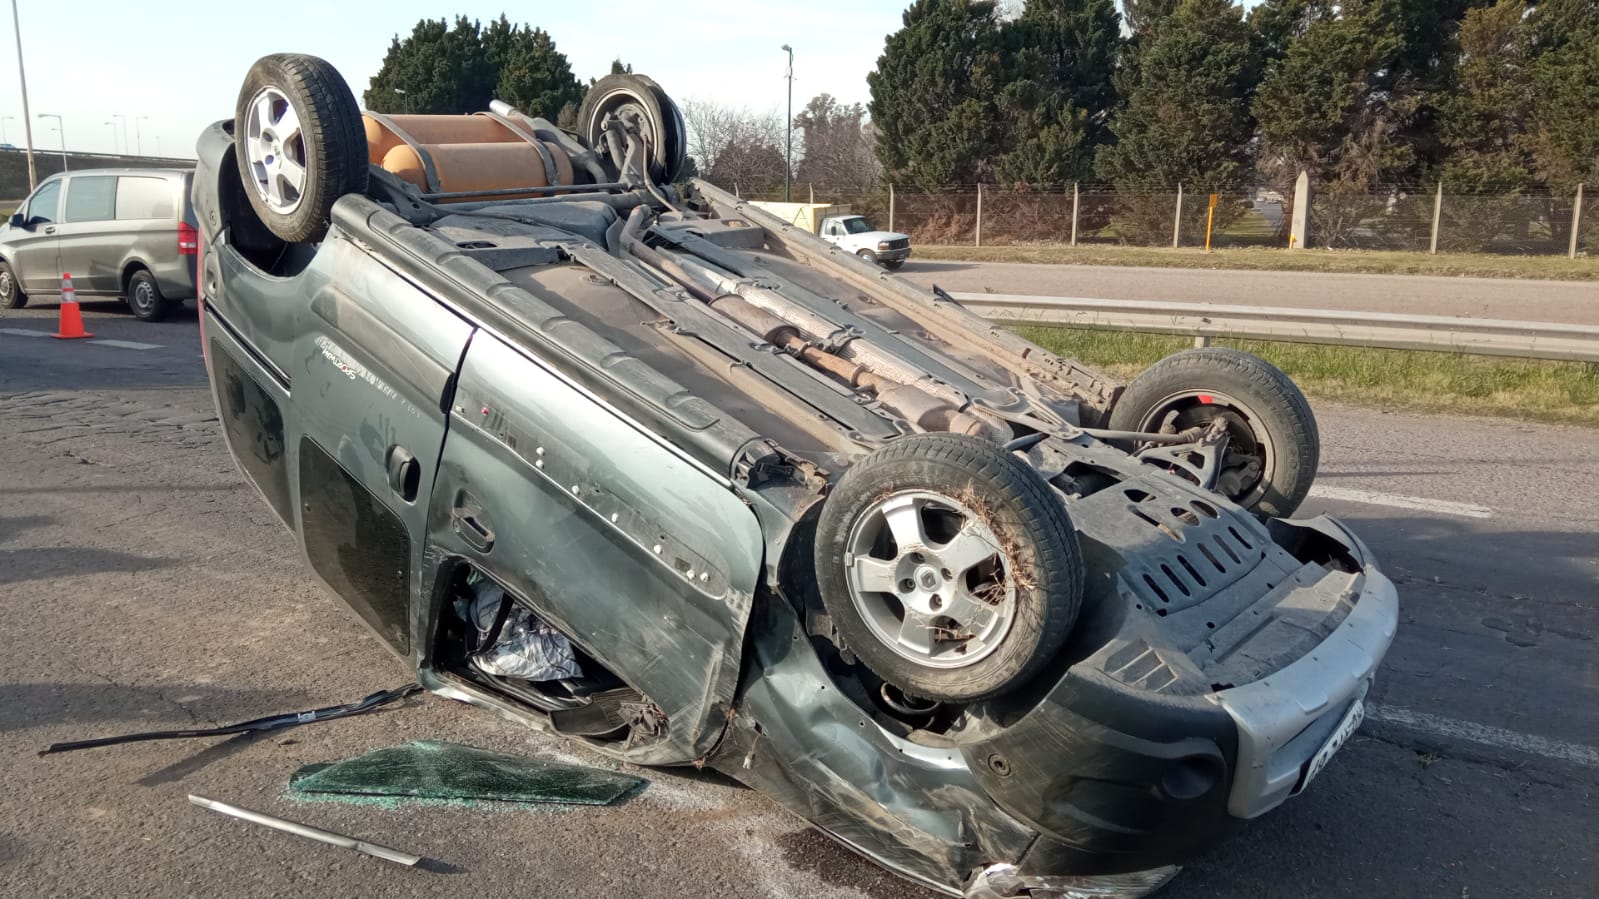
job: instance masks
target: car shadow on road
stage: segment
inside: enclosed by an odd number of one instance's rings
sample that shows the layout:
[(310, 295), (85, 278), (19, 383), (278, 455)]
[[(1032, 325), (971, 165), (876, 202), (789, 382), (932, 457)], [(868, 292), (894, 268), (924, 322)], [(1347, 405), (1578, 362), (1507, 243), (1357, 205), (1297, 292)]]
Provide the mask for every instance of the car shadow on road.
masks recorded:
[[(169, 558), (144, 556), (108, 549), (77, 547), (44, 547), (36, 548), (0, 549), (0, 585), (14, 584), (30, 581), (44, 581), (64, 577), (113, 572), (133, 572), (170, 567), (176, 562)], [(0, 528), (6, 526), (0, 521)]]
[[(301, 690), (256, 690), (201, 684), (122, 684), (85, 673), (84, 681), (0, 684), (0, 733), (52, 727), (52, 740), (91, 739), (138, 731), (211, 727), (310, 705), (314, 700)], [(62, 733), (58, 726), (66, 724), (82, 725), (80, 733)], [(190, 750), (210, 743), (178, 742)], [(87, 749), (82, 752), (99, 752), (103, 749)]]

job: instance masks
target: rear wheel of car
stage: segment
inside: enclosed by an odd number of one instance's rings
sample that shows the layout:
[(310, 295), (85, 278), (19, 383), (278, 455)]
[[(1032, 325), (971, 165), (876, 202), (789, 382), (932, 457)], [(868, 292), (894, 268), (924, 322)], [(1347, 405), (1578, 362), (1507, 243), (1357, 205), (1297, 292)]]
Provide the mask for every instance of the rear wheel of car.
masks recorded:
[(238, 96), (235, 141), (240, 176), (255, 212), (276, 236), (290, 242), (318, 241), (327, 230), (333, 205), (344, 194), (365, 191), (369, 167), (365, 133), (357, 103), (345, 81), (329, 63), (316, 57), (299, 54), (275, 54), (260, 58), (248, 73)]
[(878, 263), (878, 259), (875, 253), (869, 250), (860, 250), (857, 254), (864, 262), (874, 265)]
[(605, 124), (607, 117), (614, 116), (635, 125), (643, 136), (649, 152), (648, 175), (657, 183), (665, 184), (676, 180), (684, 165), (686, 150), (686, 127), (680, 110), (659, 85), (646, 76), (627, 74), (612, 74), (601, 79), (587, 92), (579, 113), (579, 130), (590, 147), (600, 148), (606, 135)]
[(26, 306), (28, 299), (26, 295), (22, 290), (14, 272), (8, 263), (0, 262), (0, 308), (16, 309)]
[(134, 273), (129, 279), (126, 294), (126, 300), (134, 316), (142, 321), (155, 322), (163, 320), (169, 310), (168, 301), (163, 297), (154, 277), (151, 273), (145, 270), (141, 270)]
[(961, 435), (924, 434), (901, 438), (873, 452), (848, 470), (823, 505), (815, 540), (817, 584), (841, 645), (878, 676), (914, 697), (967, 702), (997, 694), (1028, 680), (1064, 645), (1082, 602), (1084, 574), (1078, 540), (1063, 502), (1028, 463), (991, 442)]
[(1175, 433), (1222, 418), (1227, 422), (1228, 444), (1221, 461), (1215, 490), (1263, 517), (1291, 516), (1308, 494), (1319, 465), (1319, 432), (1307, 399), (1287, 375), (1258, 356), (1227, 348), (1209, 347), (1183, 351), (1163, 359), (1136, 377), (1112, 410), (1108, 425), (1113, 430)]

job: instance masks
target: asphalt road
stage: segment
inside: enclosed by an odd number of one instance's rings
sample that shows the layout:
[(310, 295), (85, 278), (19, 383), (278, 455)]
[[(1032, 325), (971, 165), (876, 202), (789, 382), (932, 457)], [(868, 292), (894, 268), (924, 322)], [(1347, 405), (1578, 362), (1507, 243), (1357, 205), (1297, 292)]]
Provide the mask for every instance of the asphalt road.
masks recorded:
[[(0, 317), (0, 766), (0, 880), (9, 896), (590, 896), (893, 899), (924, 895), (815, 834), (752, 791), (681, 771), (643, 771), (651, 785), (622, 807), (507, 809), (298, 803), (283, 794), (295, 769), (418, 738), (437, 739), (611, 767), (582, 748), (532, 734), (482, 712), (429, 696), (392, 711), (259, 737), (139, 744), (38, 758), (47, 742), (149, 728), (207, 725), (350, 700), (407, 681), (407, 671), (310, 580), (286, 533), (236, 471), (211, 420), (193, 314), (150, 326), (88, 304), (90, 331), (155, 348), (139, 349), (6, 333), (54, 329), (53, 306)], [(1162, 897), (1593, 897), (1599, 888), (1599, 431), (1324, 406), (1325, 467), (1308, 510), (1351, 519), (1401, 586), (1402, 628), (1373, 693), (1371, 720), (1311, 788), (1184, 872)], [(406, 869), (216, 816), (184, 801), (191, 792), (351, 833), (446, 862), (445, 873)]]
[(1599, 283), (1581, 282), (1323, 273), (962, 262), (918, 260), (913, 257), (900, 273), (921, 286), (937, 285), (947, 291), (1115, 299), (1180, 301), (1519, 320), (1599, 325)]

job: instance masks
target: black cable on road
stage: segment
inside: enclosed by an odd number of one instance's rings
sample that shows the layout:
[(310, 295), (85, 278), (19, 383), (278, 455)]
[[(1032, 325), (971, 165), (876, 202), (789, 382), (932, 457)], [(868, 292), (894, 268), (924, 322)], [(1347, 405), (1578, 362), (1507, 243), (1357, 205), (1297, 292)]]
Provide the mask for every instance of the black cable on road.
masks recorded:
[(146, 732), (84, 740), (53, 743), (39, 752), (40, 756), (51, 754), (136, 742), (221, 736), (276, 730), (368, 713), (386, 705), (422, 691), (422, 687), (415, 682), (402, 687), (373, 693), (356, 702), (304, 711), (280, 714), (214, 728)]

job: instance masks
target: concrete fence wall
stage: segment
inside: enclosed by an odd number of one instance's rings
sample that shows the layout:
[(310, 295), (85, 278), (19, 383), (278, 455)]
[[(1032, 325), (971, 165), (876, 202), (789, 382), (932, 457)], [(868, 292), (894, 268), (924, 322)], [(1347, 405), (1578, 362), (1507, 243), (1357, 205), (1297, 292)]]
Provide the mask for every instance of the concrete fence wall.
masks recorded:
[[(194, 158), (182, 158), (105, 154), (74, 153), (69, 151), (66, 157), (67, 166), (72, 170), (102, 168), (173, 167), (194, 166)], [(26, 197), (30, 192), (26, 151), (21, 150), (0, 149), (0, 201), (13, 203)], [(64, 167), (62, 153), (36, 149), (34, 155), (37, 174), (40, 179), (62, 171)], [(11, 210), (9, 206), (2, 211), (8, 214)]]

